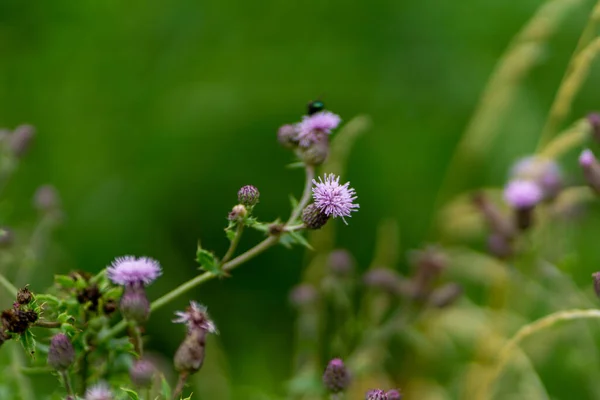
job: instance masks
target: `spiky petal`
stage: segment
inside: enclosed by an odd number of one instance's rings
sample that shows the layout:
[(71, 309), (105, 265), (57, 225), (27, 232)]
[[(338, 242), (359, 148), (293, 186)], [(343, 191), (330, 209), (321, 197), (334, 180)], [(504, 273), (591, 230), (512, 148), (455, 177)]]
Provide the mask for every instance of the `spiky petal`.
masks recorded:
[(357, 197), (354, 189), (349, 187), (349, 181), (342, 185), (339, 182), (340, 177), (333, 174), (324, 175), (324, 179), (320, 177), (318, 182), (313, 179), (313, 184), (315, 185), (312, 189), (314, 203), (325, 215), (335, 217), (341, 217), (346, 224), (344, 217), (350, 217), (351, 212), (356, 211), (360, 206), (354, 203)]

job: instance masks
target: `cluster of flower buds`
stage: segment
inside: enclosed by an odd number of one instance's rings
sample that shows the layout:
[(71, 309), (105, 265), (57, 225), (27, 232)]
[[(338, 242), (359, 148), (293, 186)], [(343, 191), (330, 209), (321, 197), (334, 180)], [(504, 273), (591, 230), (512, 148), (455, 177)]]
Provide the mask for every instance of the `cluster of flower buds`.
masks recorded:
[(233, 223), (242, 223), (251, 212), (254, 206), (259, 202), (260, 194), (257, 188), (251, 185), (246, 185), (239, 189), (238, 194), (238, 198), (239, 204), (235, 205), (232, 209), (227, 218)]
[(208, 333), (218, 333), (217, 329), (208, 315), (206, 307), (191, 300), (189, 307), (185, 311), (176, 313), (177, 318), (172, 322), (186, 324), (187, 328), (187, 333), (185, 339), (179, 347), (174, 358), (174, 365), (176, 370), (181, 374), (189, 375), (198, 371), (203, 364), (205, 353), (205, 349), (206, 337)]
[(34, 323), (38, 321), (39, 315), (30, 305), (33, 299), (33, 294), (26, 286), (18, 291), (16, 298), (16, 300), (11, 308), (2, 311), (0, 315), (0, 346), (7, 340), (11, 338), (13, 334), (23, 334)]
[(303, 116), (301, 122), (294, 124), (286, 124), (279, 128), (277, 135), (278, 139), (282, 146), (294, 150), (300, 159), (307, 165), (311, 165), (315, 166), (323, 163), (329, 155), (329, 136), (339, 125), (342, 119), (337, 115), (324, 109), (325, 105), (319, 101), (311, 101), (308, 105), (307, 115)]
[(351, 379), (350, 373), (340, 358), (334, 358), (328, 364), (323, 375), (323, 383), (328, 392), (335, 394), (343, 392), (349, 387)]
[(314, 202), (305, 207), (302, 214), (302, 221), (307, 229), (319, 229), (324, 226), (331, 217), (340, 217), (346, 223), (345, 217), (350, 217), (352, 212), (356, 212), (360, 205), (353, 203), (357, 198), (355, 190), (349, 186), (349, 181), (342, 185), (339, 182), (340, 177), (333, 174), (328, 174), (323, 178), (319, 177), (319, 181), (313, 180), (312, 195)]
[(368, 391), (365, 397), (365, 400), (402, 400), (402, 395), (400, 391), (396, 389), (393, 389), (386, 392), (386, 391), (379, 389), (375, 389)]

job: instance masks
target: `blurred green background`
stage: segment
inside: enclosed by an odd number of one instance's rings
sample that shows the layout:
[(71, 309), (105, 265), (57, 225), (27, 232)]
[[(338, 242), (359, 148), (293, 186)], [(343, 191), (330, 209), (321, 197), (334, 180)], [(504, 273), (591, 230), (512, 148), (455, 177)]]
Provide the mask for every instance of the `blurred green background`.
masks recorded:
[[(197, 240), (222, 255), (228, 245), (222, 230), (240, 185), (255, 184), (262, 192), (257, 214), (267, 221), (288, 214), (288, 194), (300, 195), (303, 179), (301, 171), (283, 168), (293, 157), (278, 145), (274, 135), (281, 124), (299, 120), (307, 101), (319, 97), (346, 121), (363, 112), (372, 118), (372, 129), (360, 139), (350, 159), (346, 177), (357, 190), (361, 209), (340, 232), (339, 246), (352, 248), (363, 269), (369, 263), (376, 225), (382, 218), (395, 217), (401, 226), (402, 250), (436, 240), (431, 234), (434, 201), (455, 146), (498, 59), (512, 37), (543, 2), (538, 0), (506, 1), (475, 0), (371, 1), (192, 1), (35, 1), (1, 0), (0, 5), (0, 125), (11, 128), (26, 121), (38, 127), (35, 143), (7, 191), (13, 208), (8, 225), (32, 224), (35, 218), (30, 200), (37, 185), (50, 182), (60, 190), (67, 218), (31, 285), (37, 290), (50, 283), (52, 274), (77, 268), (96, 272), (121, 254), (148, 255), (161, 261), (165, 275), (149, 289), (153, 299), (197, 273), (194, 257)], [(171, 355), (183, 335), (182, 329), (166, 323), (191, 298), (207, 304), (221, 332), (218, 341), (226, 355), (225, 371), (241, 394), (246, 386), (259, 386), (266, 392), (282, 393), (291, 369), (290, 344), (294, 314), (287, 304), (287, 292), (300, 279), (304, 251), (276, 248), (234, 272), (234, 279), (210, 282), (152, 316), (149, 328), (151, 347)], [(503, 134), (485, 165), (472, 166), (478, 173), (464, 176), (463, 185), (501, 184), (512, 158), (532, 151), (557, 86), (593, 2), (580, 1), (550, 43), (542, 62), (527, 79), (500, 130)], [(600, 75), (593, 74), (576, 102), (574, 116), (595, 108)], [(249, 246), (261, 236), (247, 235), (242, 246)]]

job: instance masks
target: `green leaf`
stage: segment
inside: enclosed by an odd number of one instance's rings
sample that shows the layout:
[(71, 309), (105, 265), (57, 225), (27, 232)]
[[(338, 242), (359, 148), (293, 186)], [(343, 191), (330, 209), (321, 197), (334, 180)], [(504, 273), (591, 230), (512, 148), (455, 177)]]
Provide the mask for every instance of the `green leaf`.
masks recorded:
[(36, 305), (40, 305), (43, 303), (54, 306), (60, 304), (61, 300), (56, 297), (52, 295), (46, 294), (34, 294), (34, 300), (36, 303)]
[(139, 395), (134, 390), (126, 388), (121, 387), (120, 389), (124, 392), (128, 394), (130, 399), (135, 400), (139, 400)]
[(288, 233), (294, 241), (294, 243), (298, 244), (307, 248), (311, 250), (315, 250), (313, 248), (307, 240), (300, 232), (294, 231)]
[(161, 391), (164, 399), (171, 399), (171, 392), (172, 394), (171, 388), (169, 384), (164, 375), (162, 375), (161, 378)]
[(33, 358), (35, 358), (35, 354), (36, 342), (33, 334), (30, 329), (27, 329), (22, 335), (21, 333), (20, 341), (23, 347), (29, 355)]
[(103, 292), (103, 299), (106, 300), (110, 299), (115, 300), (116, 300), (120, 299), (123, 292), (123, 289), (120, 287), (113, 287), (105, 292), (104, 294)]
[(55, 283), (67, 289), (74, 288), (75, 286), (75, 281), (72, 277), (65, 275), (55, 275)]
[(224, 275), (224, 273), (221, 269), (221, 267), (213, 253), (202, 248), (199, 242), (197, 250), (196, 260), (200, 265), (201, 269), (206, 270), (204, 271), (210, 272), (218, 276)]
[(291, 163), (287, 165), (286, 164), (286, 168), (293, 169), (304, 168), (305, 166), (304, 162), (300, 161), (292, 163)]
[(226, 235), (229, 241), (233, 241), (235, 239), (236, 235), (236, 231), (232, 230), (226, 230)]

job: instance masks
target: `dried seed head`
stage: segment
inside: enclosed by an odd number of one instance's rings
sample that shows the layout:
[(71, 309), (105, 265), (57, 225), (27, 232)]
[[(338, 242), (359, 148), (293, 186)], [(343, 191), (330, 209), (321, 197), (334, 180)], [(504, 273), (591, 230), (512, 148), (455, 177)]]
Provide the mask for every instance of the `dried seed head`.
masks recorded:
[(181, 373), (189, 373), (189, 374), (197, 372), (201, 367), (203, 363), (205, 354), (205, 342), (207, 331), (203, 330), (192, 330), (186, 337), (178, 349), (174, 357), (174, 365), (176, 370)]
[(58, 333), (51, 340), (50, 346), (49, 346), (47, 362), (52, 368), (58, 371), (64, 371), (72, 365), (75, 359), (75, 352), (72, 344), (68, 337), (62, 333)]
[(24, 311), (18, 308), (13, 308), (2, 311), (0, 318), (2, 322), (2, 326), (8, 331), (14, 333), (20, 334), (26, 331), (32, 323), (36, 322), (38, 318), (38, 315), (35, 311), (31, 310)]
[(349, 387), (350, 381), (350, 376), (349, 372), (341, 359), (336, 358), (331, 360), (327, 366), (323, 375), (323, 382), (327, 390), (332, 393), (338, 393), (343, 391)]
[(33, 295), (31, 291), (29, 290), (27, 286), (23, 288), (19, 289), (16, 299), (18, 304), (23, 305), (25, 305), (30, 303), (33, 299)]

